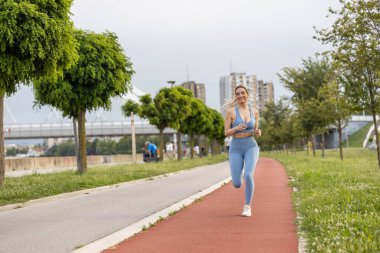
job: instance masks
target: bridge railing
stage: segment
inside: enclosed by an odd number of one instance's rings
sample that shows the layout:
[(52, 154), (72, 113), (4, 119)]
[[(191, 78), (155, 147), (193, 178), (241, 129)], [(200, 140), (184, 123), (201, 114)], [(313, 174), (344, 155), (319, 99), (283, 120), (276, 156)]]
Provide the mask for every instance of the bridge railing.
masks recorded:
[[(50, 138), (59, 138), (72, 137), (74, 136), (73, 123), (67, 122), (60, 123), (52, 123), (30, 124), (14, 124), (4, 125), (4, 139), (27, 139)], [(100, 122), (86, 122), (86, 135), (90, 137), (116, 136), (131, 135), (131, 121), (112, 122), (102, 121)], [(144, 135), (159, 134), (159, 130), (155, 126), (151, 125), (146, 121), (135, 121), (135, 133), (138, 135)], [(168, 128), (163, 133), (176, 133), (176, 130)]]

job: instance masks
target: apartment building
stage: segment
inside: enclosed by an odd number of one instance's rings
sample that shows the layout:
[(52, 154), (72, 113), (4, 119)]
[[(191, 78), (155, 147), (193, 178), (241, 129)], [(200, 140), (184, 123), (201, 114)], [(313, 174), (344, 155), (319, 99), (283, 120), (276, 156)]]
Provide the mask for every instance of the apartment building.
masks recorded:
[(273, 84), (270, 82), (257, 81), (256, 75), (247, 75), (244, 73), (238, 73), (234, 72), (227, 76), (222, 76), (220, 79), (220, 99), (221, 113), (225, 116), (225, 110), (226, 109), (222, 108), (225, 103), (230, 100), (234, 97), (234, 91), (237, 86), (242, 85), (248, 88), (249, 95), (249, 101), (248, 103), (251, 108), (255, 108), (260, 111), (264, 108), (266, 103), (274, 100), (274, 95)]
[(197, 83), (193, 81), (187, 81), (183, 83), (182, 82), (181, 86), (187, 89), (191, 90), (195, 98), (197, 98), (204, 102), (206, 105), (206, 97), (205, 88), (205, 84), (201, 83)]

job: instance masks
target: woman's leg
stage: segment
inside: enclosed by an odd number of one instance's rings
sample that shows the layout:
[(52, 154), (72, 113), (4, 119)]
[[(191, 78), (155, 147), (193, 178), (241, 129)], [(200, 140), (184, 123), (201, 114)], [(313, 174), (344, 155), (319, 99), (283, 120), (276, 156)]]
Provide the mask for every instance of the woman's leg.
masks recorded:
[(252, 147), (245, 152), (244, 157), (245, 162), (244, 175), (245, 185), (246, 183), (245, 190), (245, 203), (246, 205), (250, 205), (251, 203), (254, 191), (254, 181), (253, 177), (255, 168), (259, 157), (259, 148), (257, 144), (255, 143)]
[(229, 158), (230, 170), (231, 171), (232, 183), (235, 188), (240, 188), (242, 181), (242, 175), (244, 163), (243, 154), (240, 154), (242, 153), (232, 149), (231, 148), (230, 146)]

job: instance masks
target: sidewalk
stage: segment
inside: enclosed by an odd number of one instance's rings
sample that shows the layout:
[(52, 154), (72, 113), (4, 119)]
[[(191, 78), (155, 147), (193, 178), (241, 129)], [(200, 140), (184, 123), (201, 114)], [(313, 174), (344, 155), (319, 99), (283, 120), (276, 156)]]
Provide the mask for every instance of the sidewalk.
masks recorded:
[(260, 158), (255, 174), (255, 191), (253, 201), (253, 217), (240, 217), (244, 200), (244, 187), (235, 190), (230, 183), (180, 211), (175, 215), (160, 222), (153, 227), (130, 238), (116, 246), (102, 252), (104, 253), (139, 252), (159, 253), (157, 252), (174, 253), (181, 252), (196, 253), (251, 252), (285, 253), (298, 251), (298, 245), (295, 222), (296, 216), (292, 208), (291, 197), (291, 189), (288, 185), (288, 178), (283, 167), (279, 162), (266, 158)]

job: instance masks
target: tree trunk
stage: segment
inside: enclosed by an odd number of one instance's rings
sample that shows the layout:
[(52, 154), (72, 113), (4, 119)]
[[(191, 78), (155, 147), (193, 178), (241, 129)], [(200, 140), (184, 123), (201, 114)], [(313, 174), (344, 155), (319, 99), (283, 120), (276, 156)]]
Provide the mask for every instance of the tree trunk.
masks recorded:
[(159, 129), (159, 138), (160, 144), (159, 142), (160, 155), (159, 153), (160, 157), (159, 160), (162, 161), (164, 160), (164, 135), (163, 133), (164, 129), (162, 128), (163, 129)]
[(76, 158), (77, 170), (80, 171), (79, 164), (80, 164), (79, 153), (78, 137), (78, 133), (77, 120), (75, 119), (73, 119), (73, 123), (74, 137), (75, 153)]
[(181, 133), (179, 130), (177, 133), (177, 146), (178, 156), (178, 160), (181, 160), (183, 156), (182, 146), (181, 139)]
[(379, 138), (378, 127), (376, 117), (376, 109), (377, 107), (375, 103), (375, 99), (374, 97), (375, 95), (371, 88), (370, 90), (369, 88), (370, 98), (370, 108), (372, 113), (374, 126), (375, 140), (377, 148), (378, 166), (379, 170), (380, 168), (380, 142)]
[(4, 97), (2, 94), (0, 97), (0, 187), (1, 187), (4, 181), (5, 175), (5, 159), (4, 140), (4, 126), (3, 122), (4, 118)]
[(321, 148), (322, 150), (322, 158), (324, 158), (325, 154), (325, 144), (324, 131), (322, 134)]
[(378, 126), (376, 118), (376, 114), (375, 110), (372, 110), (372, 114), (373, 118), (374, 126), (375, 140), (377, 148), (378, 165), (379, 169), (380, 167), (380, 142), (379, 137)]
[(340, 154), (340, 159), (343, 160), (343, 154), (342, 139), (342, 123), (339, 119), (338, 126), (338, 131), (339, 141), (338, 139)]
[[(132, 143), (132, 159), (133, 163), (136, 163), (136, 140), (135, 131), (134, 118), (134, 114), (135, 113), (131, 112), (131, 127)], [(161, 157), (161, 154), (160, 155)]]
[(190, 147), (191, 159), (195, 158), (194, 157), (194, 134), (190, 134)]
[(87, 165), (86, 146), (86, 139), (85, 120), (85, 110), (84, 110), (79, 113), (78, 122), (79, 142), (79, 173), (82, 174), (86, 172), (87, 172)]
[(311, 141), (312, 137), (310, 136), (308, 137), (307, 146), (307, 154), (309, 157), (312, 147), (312, 142)]
[(311, 145), (313, 153), (313, 157), (316, 157), (315, 145), (314, 144), (313, 135), (311, 138)]

